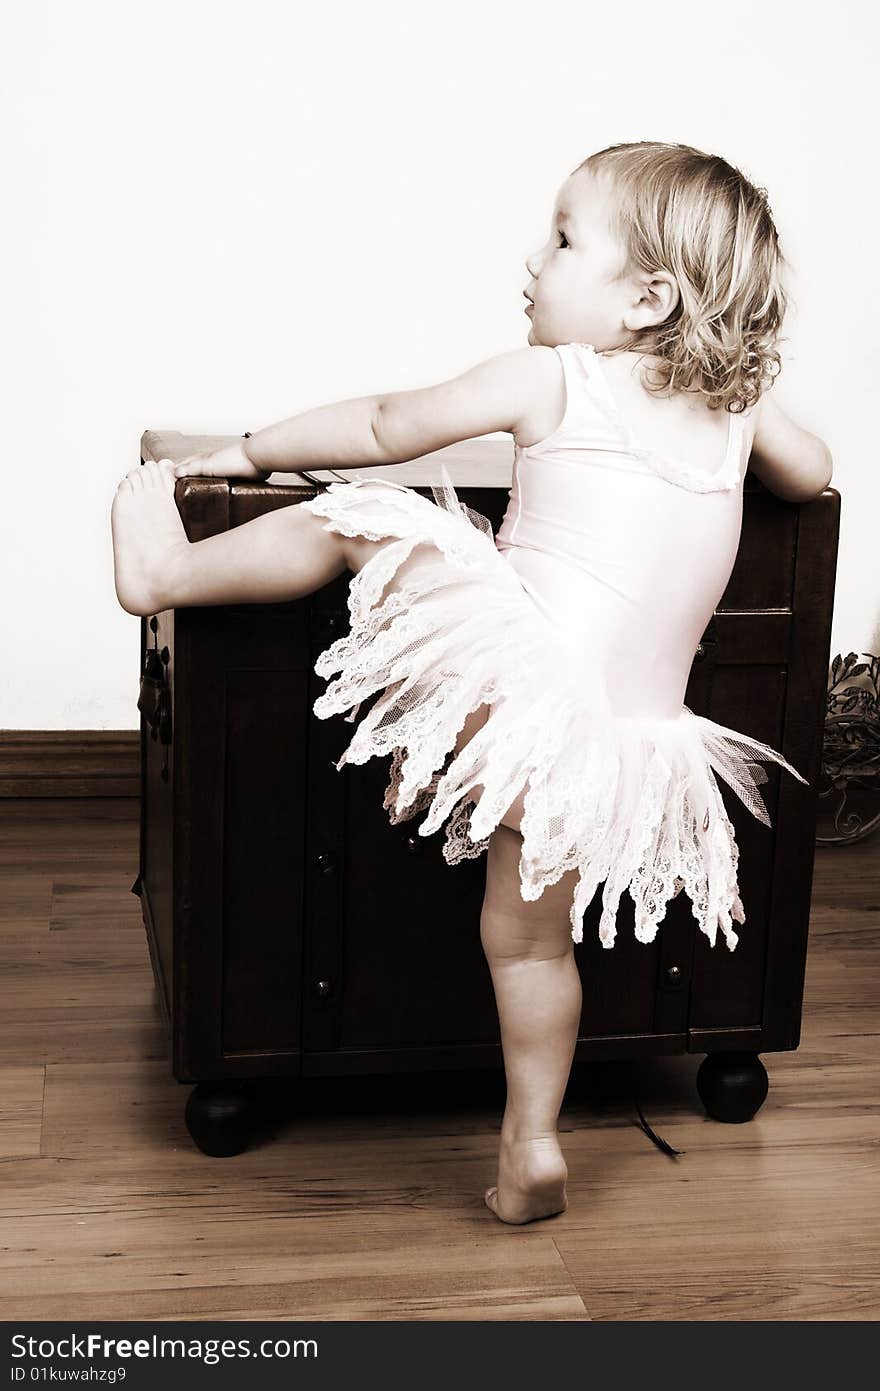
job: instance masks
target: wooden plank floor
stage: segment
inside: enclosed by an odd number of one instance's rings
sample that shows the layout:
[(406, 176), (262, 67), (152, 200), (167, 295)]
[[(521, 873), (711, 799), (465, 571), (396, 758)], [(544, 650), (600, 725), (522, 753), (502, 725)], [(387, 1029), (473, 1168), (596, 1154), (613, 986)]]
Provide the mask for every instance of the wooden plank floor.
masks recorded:
[[(308, 1110), (281, 1111), (252, 1149), (236, 1157), (212, 1160), (195, 1149), (183, 1124), (186, 1089), (171, 1078), (137, 897), (129, 892), (137, 871), (137, 801), (133, 799), (0, 800), (0, 1181), (0, 1318), (478, 1320), (869, 1320), (880, 1316), (880, 1057), (880, 835), (855, 847), (817, 850), (802, 1039), (797, 1052), (765, 1056), (771, 1092), (754, 1121), (724, 1126), (705, 1117), (693, 1087), (700, 1056), (576, 1068), (561, 1116), (569, 1172), (569, 1211), (549, 1222), (518, 1228), (500, 1224), (483, 1205), (482, 1190), (493, 1180), (504, 1085), (494, 1076), (319, 1083)], [(638, 1127), (628, 1090), (635, 1077), (647, 1119), (683, 1156), (662, 1155)]]

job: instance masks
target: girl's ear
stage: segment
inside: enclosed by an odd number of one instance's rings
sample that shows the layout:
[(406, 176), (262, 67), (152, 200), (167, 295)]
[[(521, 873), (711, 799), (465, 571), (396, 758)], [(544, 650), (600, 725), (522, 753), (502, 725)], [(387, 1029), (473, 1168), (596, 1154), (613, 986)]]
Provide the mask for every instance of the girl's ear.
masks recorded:
[(657, 271), (649, 277), (643, 289), (645, 300), (652, 313), (652, 322), (661, 323), (674, 311), (680, 301), (680, 291), (674, 276), (667, 272)]
[(637, 298), (623, 318), (624, 325), (631, 333), (663, 324), (678, 304), (680, 299), (680, 291), (674, 276), (663, 271), (639, 274), (636, 286)]

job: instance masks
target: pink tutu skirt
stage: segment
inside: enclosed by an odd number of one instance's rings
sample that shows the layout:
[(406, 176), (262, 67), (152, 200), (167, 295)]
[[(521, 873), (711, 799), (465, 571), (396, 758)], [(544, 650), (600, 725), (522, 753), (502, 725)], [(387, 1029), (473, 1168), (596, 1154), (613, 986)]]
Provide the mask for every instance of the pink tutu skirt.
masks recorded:
[[(619, 718), (611, 708), (600, 664), (583, 644), (546, 620), (494, 539), (490, 521), (461, 502), (444, 471), (444, 485), (432, 488), (435, 502), (402, 485), (374, 478), (334, 484), (304, 506), (339, 534), (389, 541), (352, 577), (348, 598), (351, 629), (320, 654), (313, 670), (330, 681), (313, 708), (321, 720), (340, 713), (353, 723), (363, 702), (380, 692), (336, 766), (390, 754), (390, 780), (383, 805), (393, 825), (426, 811), (417, 833), (427, 837), (445, 824), (444, 858), (450, 865), (485, 852), (489, 836), (524, 789), (519, 887), (524, 901), (535, 901), (568, 870), (578, 870), (569, 916), (574, 942), (582, 941), (584, 913), (604, 881), (599, 936), (604, 948), (614, 946), (619, 899), (627, 889), (635, 905), (635, 937), (644, 944), (653, 941), (671, 899), (684, 889), (700, 928), (714, 946), (719, 926), (731, 951), (739, 939), (731, 924), (746, 922), (738, 886), (738, 849), (714, 774), (725, 780), (757, 820), (771, 824), (759, 787), (768, 777), (759, 760), (777, 762), (802, 783), (806, 780), (772, 747), (693, 713), (684, 705), (678, 719)], [(469, 714), (485, 703), (491, 708), (486, 722), (456, 756), (453, 748)], [(421, 544), (417, 565), (404, 565)]]

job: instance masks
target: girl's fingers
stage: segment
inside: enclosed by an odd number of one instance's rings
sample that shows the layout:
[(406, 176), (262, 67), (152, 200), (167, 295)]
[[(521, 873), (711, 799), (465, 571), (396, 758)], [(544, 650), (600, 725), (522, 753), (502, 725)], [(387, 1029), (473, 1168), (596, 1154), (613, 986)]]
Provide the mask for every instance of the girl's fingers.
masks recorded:
[(207, 454), (187, 456), (174, 467), (174, 473), (176, 477), (187, 476), (196, 476), (201, 470), (201, 466)]

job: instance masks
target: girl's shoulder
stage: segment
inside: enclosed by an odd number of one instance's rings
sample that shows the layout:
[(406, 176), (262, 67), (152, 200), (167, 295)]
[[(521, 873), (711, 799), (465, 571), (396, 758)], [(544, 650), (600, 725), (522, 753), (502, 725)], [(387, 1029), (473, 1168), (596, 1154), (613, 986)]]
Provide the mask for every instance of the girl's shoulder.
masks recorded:
[[(567, 411), (569, 391), (562, 355), (559, 349), (541, 345), (531, 345), (527, 351), (529, 366), (534, 388), (529, 395), (529, 402), (514, 433), (514, 441), (519, 448), (528, 449), (550, 437), (556, 433)], [(562, 345), (569, 348), (575, 345)]]

